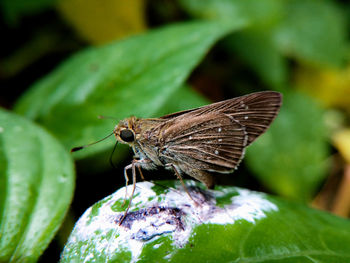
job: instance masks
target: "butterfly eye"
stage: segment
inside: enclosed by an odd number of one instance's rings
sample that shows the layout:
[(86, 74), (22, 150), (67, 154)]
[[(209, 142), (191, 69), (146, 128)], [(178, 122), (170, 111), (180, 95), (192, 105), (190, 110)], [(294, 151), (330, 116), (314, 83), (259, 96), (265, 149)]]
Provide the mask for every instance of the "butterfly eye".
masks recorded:
[(120, 137), (123, 141), (128, 142), (133, 142), (135, 140), (134, 133), (129, 129), (122, 129), (120, 133)]

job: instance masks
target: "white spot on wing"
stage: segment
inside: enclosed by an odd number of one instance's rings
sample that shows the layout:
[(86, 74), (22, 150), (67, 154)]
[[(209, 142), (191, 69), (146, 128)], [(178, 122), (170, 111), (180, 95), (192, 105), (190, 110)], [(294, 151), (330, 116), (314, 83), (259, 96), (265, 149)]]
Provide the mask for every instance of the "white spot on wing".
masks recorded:
[(218, 155), (219, 153), (219, 151), (217, 150), (215, 150), (215, 154)]
[(247, 120), (248, 118), (248, 116), (245, 116), (244, 119)]
[(219, 129), (218, 127), (218, 132), (221, 132), (222, 130), (221, 126)]
[(222, 141), (221, 137), (219, 140), (218, 138), (218, 142), (222, 142)]

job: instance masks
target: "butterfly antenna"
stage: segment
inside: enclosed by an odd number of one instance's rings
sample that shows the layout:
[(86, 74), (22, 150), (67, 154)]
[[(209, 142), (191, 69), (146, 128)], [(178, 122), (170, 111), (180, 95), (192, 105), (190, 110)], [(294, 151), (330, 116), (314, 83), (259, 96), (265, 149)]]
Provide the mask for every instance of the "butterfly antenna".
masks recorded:
[(112, 135), (114, 134), (114, 130), (112, 133), (101, 139), (95, 142), (85, 145), (77, 147), (72, 148), (71, 151), (71, 152), (75, 152), (83, 149), (89, 146), (93, 145), (102, 141), (108, 138)]
[(112, 158), (117, 146), (118, 142), (117, 140), (113, 148), (113, 149), (109, 158), (109, 161), (111, 165), (115, 170), (116, 168), (116, 167), (113, 162), (113, 158)]

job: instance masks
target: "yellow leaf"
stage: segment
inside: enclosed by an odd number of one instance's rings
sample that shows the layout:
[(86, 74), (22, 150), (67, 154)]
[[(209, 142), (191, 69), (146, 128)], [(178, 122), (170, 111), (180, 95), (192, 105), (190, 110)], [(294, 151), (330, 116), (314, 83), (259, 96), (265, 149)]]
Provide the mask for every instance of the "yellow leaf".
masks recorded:
[(144, 7), (145, 3), (144, 0), (62, 0), (58, 2), (58, 10), (62, 15), (75, 29), (84, 39), (94, 44), (101, 44), (133, 34), (140, 32), (145, 30)]
[(345, 109), (350, 113), (350, 65), (343, 69), (319, 69), (303, 67), (299, 69), (296, 73), (296, 86), (301, 90), (320, 100), (325, 106), (330, 107), (339, 107)]
[(341, 154), (345, 161), (350, 164), (350, 128), (348, 128), (339, 131), (333, 134), (332, 138), (334, 146), (336, 147)]

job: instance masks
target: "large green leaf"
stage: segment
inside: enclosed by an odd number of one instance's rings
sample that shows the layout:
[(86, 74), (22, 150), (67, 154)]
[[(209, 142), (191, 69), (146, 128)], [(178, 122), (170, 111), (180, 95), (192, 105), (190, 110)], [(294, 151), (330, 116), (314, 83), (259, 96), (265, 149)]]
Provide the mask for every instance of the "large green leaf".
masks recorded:
[(286, 4), (284, 14), (284, 18), (278, 26), (275, 32), (274, 40), (279, 50), (285, 54), (292, 56), (300, 60), (323, 65), (340, 66), (345, 60), (347, 45), (346, 39), (347, 33), (344, 15), (341, 10), (334, 1), (321, 0), (317, 1), (311, 0), (285, 0)]
[(225, 43), (228, 51), (232, 51), (244, 61), (249, 64), (252, 69), (256, 72), (267, 85), (275, 89), (280, 89), (284, 87), (288, 79), (287, 60), (279, 50), (277, 49), (275, 44), (271, 37), (271, 32), (265, 30), (261, 30), (261, 28), (253, 28), (239, 32), (229, 37)]
[(138, 183), (131, 211), (126, 217), (121, 225), (118, 224), (124, 210), (121, 206), (124, 196), (123, 188), (88, 209), (76, 224), (62, 255), (61, 262), (191, 262), (299, 262), (338, 263), (350, 261), (350, 221), (297, 204), (290, 203), (264, 194), (233, 187), (218, 187), (216, 191), (201, 190), (190, 188), (192, 198), (198, 202), (196, 206), (186, 194), (178, 182), (175, 187), (180, 189), (161, 188), (150, 183)]
[[(225, 34), (244, 25), (240, 22), (229, 26), (220, 23), (210, 22), (197, 22), (170, 26), (108, 45), (103, 47), (91, 48), (78, 54), (67, 61), (48, 76), (37, 83), (24, 95), (17, 105), (16, 111), (39, 122), (53, 132), (63, 143), (67, 149), (94, 141), (104, 136), (112, 131), (115, 124), (108, 120), (97, 120), (98, 115), (114, 116), (117, 120), (134, 115), (140, 117), (149, 117), (161, 112), (167, 103), (174, 98), (174, 94), (182, 85), (188, 75), (213, 44), (217, 40)], [(113, 145), (112, 140), (90, 148), (80, 154), (85, 156), (92, 152), (104, 150)]]
[(0, 110), (0, 262), (35, 262), (53, 237), (63, 219), (72, 197), (74, 186), (74, 172), (71, 157), (57, 141), (43, 129), (15, 114)]
[(185, 86), (180, 87), (177, 91), (166, 104), (157, 114), (159, 116), (167, 114), (174, 112), (185, 110), (192, 108), (196, 108), (210, 103), (210, 101), (209, 100), (192, 89), (187, 85), (183, 85)]
[(178, 0), (188, 12), (194, 16), (207, 19), (224, 21), (228, 23), (238, 21), (238, 20), (247, 22), (251, 26), (259, 24), (259, 26), (267, 26), (274, 22), (280, 15), (283, 5), (283, 3), (279, 0), (258, 0), (260, 1), (252, 0), (203, 0), (199, 1), (193, 0)]
[(246, 161), (249, 167), (254, 173), (264, 184), (277, 193), (284, 196), (308, 202), (321, 182), (327, 174), (327, 164), (326, 160), (329, 155), (328, 144), (326, 138), (327, 130), (323, 122), (323, 111), (313, 100), (305, 95), (296, 93), (289, 92), (284, 94), (282, 109), (277, 118), (267, 132), (263, 135), (247, 149)]
[(236, 52), (252, 66), (268, 84), (281, 85), (286, 79), (283, 59), (281, 55), (290, 56), (299, 60), (321, 65), (341, 65), (345, 58), (346, 43), (346, 26), (343, 13), (334, 2), (322, 0), (318, 1), (312, 0), (263, 0), (259, 1), (249, 0), (244, 1), (238, 0), (205, 0), (201, 1), (191, 0), (180, 0), (185, 9), (194, 16), (213, 20), (234, 21), (238, 18), (247, 21), (251, 26), (231, 39)]
[(243, 20), (246, 20), (249, 25), (246, 29), (242, 30), (231, 36), (224, 42), (227, 50), (232, 51), (255, 70), (265, 83), (276, 89), (281, 87), (287, 82), (287, 69), (286, 60), (277, 47), (273, 38), (274, 34), (273, 30), (279, 23), (283, 16), (284, 2), (279, 0), (263, 0), (259, 1), (249, 0), (244, 1), (236, 0), (206, 0), (202, 1), (190, 0), (182, 0), (180, 1), (186, 10), (196, 17), (218, 20), (223, 20), (226, 22), (233, 21), (238, 17)]

